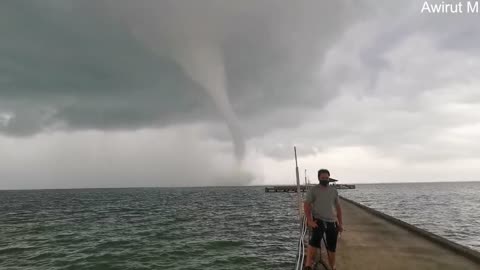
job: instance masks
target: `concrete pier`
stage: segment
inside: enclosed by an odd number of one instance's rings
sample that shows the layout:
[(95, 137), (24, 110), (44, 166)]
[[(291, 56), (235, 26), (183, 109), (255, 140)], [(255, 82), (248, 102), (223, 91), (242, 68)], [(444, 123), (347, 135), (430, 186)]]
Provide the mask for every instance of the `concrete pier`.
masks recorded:
[(342, 204), (345, 230), (340, 237), (337, 249), (337, 268), (343, 270), (405, 270), (409, 269), (430, 270), (471, 270), (480, 270), (480, 253), (424, 231), (371, 209), (347, 200), (342, 199)]

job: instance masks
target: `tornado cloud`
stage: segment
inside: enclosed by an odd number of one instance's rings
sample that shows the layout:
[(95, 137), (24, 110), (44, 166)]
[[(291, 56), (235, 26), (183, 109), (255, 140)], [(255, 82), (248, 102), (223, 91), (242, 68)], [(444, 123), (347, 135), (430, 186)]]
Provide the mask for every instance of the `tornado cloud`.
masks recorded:
[(191, 79), (202, 87), (211, 98), (226, 122), (232, 136), (237, 161), (243, 161), (245, 153), (245, 142), (238, 119), (232, 108), (227, 92), (225, 68), (222, 45), (225, 35), (224, 26), (221, 22), (222, 18), (214, 16), (215, 10), (211, 7), (224, 8), (224, 3), (213, 1), (158, 1), (142, 0), (133, 2), (120, 0), (114, 1), (107, 0), (106, 4), (110, 14), (116, 15), (124, 21), (130, 29), (134, 37), (159, 55), (170, 57), (178, 64)]
[(238, 119), (233, 110), (226, 91), (226, 79), (222, 53), (220, 46), (210, 41), (201, 42), (201, 43), (191, 40), (187, 42), (188, 46), (183, 50), (179, 50), (174, 57), (177, 62), (183, 69), (190, 78), (202, 86), (212, 99), (220, 112), (224, 118), (231, 133), (235, 149), (235, 155), (238, 161), (243, 161), (245, 153), (245, 143)]
[[(105, 17), (112, 18), (143, 46), (161, 58), (171, 60), (213, 100), (217, 110), (222, 115), (231, 134), (237, 160), (242, 161), (245, 155), (245, 139), (237, 115), (252, 117), (253, 109), (257, 113), (263, 112), (264, 108), (278, 107), (295, 99), (299, 103), (320, 106), (334, 94), (331, 89), (317, 89), (317, 73), (325, 53), (340, 32), (351, 23), (354, 11), (350, 0), (330, 1), (308, 0), (291, 1), (287, 0), (249, 0), (235, 1), (213, 0), (136, 0), (104, 0), (91, 2), (98, 9), (105, 11)], [(310, 89), (302, 96), (295, 95), (299, 89)], [(315, 101), (310, 97), (317, 96), (316, 92), (321, 92), (322, 99)]]

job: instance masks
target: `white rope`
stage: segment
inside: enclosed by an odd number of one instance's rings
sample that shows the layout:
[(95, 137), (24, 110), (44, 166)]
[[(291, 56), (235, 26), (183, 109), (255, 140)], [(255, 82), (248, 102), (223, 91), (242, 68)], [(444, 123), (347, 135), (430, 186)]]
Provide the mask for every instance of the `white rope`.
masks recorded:
[(302, 233), (301, 232), (298, 244), (297, 256), (297, 260), (295, 270), (299, 270), (300, 260), (301, 262), (301, 257), (303, 252), (302, 251), (302, 246), (301, 242), (303, 241), (302, 237)]
[(302, 222), (302, 229), (299, 240), (298, 249), (298, 254), (297, 263), (295, 269), (298, 270), (302, 270), (303, 268), (305, 253), (305, 247), (304, 240), (307, 230), (306, 218), (304, 215)]

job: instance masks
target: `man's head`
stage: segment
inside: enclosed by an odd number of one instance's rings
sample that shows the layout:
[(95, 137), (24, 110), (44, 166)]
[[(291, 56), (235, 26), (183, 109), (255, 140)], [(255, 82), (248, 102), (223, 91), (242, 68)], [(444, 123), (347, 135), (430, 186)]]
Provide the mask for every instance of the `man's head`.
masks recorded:
[(321, 185), (326, 186), (328, 185), (330, 176), (330, 172), (326, 169), (320, 169), (318, 172), (318, 179)]

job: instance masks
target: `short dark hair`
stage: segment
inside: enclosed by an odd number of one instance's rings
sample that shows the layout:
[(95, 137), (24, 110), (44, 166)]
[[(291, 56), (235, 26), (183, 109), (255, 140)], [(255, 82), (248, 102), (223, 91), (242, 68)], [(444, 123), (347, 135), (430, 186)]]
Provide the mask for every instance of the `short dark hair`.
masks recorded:
[(320, 175), (325, 173), (329, 175), (330, 177), (330, 172), (326, 169), (320, 169), (318, 172), (318, 177), (320, 177)]

